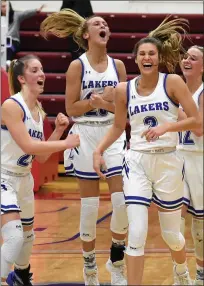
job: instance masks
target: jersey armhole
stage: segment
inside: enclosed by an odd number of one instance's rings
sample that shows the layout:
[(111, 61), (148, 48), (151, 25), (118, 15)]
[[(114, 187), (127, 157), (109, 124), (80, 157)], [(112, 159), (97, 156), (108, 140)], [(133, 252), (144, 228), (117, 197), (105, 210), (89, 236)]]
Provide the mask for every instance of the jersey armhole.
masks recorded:
[(169, 99), (172, 104), (178, 108), (179, 108), (179, 104), (178, 104), (171, 99), (167, 92), (166, 86), (166, 82), (168, 75), (169, 74), (165, 74), (164, 76), (163, 85), (164, 90), (167, 97)]
[[(17, 100), (11, 97), (5, 100), (11, 99), (15, 101), (21, 108), (22, 109), (24, 114), (23, 118), (23, 122), (25, 122), (26, 116), (25, 110), (21, 103)], [(1, 125), (1, 129), (6, 130), (7, 130), (9, 129), (5, 126), (7, 125)]]
[(113, 59), (112, 57), (113, 66), (117, 76), (118, 80), (118, 82), (120, 82), (119, 75), (115, 61), (114, 57)]
[(198, 96), (198, 106), (200, 106), (200, 98), (202, 94), (204, 97), (204, 89), (203, 89)]
[(79, 58), (77, 59), (81, 62), (82, 68), (81, 81), (83, 80), (84, 74), (84, 65), (83, 61)]
[(129, 82), (128, 80), (126, 89), (127, 101), (127, 106), (126, 104), (128, 110), (130, 96), (130, 80)]

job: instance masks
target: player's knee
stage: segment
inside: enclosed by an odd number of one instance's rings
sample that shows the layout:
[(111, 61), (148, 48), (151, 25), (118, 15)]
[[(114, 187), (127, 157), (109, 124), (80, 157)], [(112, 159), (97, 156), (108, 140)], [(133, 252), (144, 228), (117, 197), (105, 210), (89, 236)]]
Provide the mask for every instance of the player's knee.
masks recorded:
[(167, 231), (162, 231), (162, 237), (163, 239), (169, 247), (171, 249), (174, 251), (178, 251), (182, 250), (185, 245), (185, 241), (184, 237), (181, 232), (175, 233), (177, 232)]
[(88, 242), (93, 241), (96, 237), (96, 224), (98, 215), (99, 201), (99, 197), (90, 197), (86, 198), (82, 198), (81, 201), (81, 205), (80, 224), (80, 238), (84, 241)]
[(33, 243), (35, 239), (35, 234), (33, 229), (32, 229), (28, 231), (25, 231), (24, 234), (24, 243), (33, 244)]
[(203, 247), (203, 219), (199, 219), (193, 218), (192, 223), (192, 235), (194, 243), (195, 250), (195, 254), (196, 258), (202, 261), (204, 260)]
[(2, 228), (2, 235), (3, 243), (1, 251), (4, 258), (9, 264), (13, 264), (17, 258), (22, 248), (24, 240), (23, 234), (23, 230), (22, 225), (20, 220), (14, 220), (5, 224)]
[(124, 194), (121, 192), (116, 192), (111, 195), (112, 207), (113, 205), (113, 211), (111, 219), (110, 229), (115, 233), (119, 234), (123, 234), (127, 233), (128, 226), (128, 222), (127, 211), (125, 203)]
[(131, 256), (140, 256), (144, 255), (144, 249), (146, 241), (147, 234), (148, 228), (148, 208), (142, 205), (133, 205), (135, 204), (127, 206), (127, 210), (129, 223), (128, 234), (128, 245), (125, 253)]
[(147, 231), (145, 228), (145, 225), (140, 225), (139, 229), (135, 222), (134, 224), (133, 222), (129, 224), (128, 244), (128, 245), (125, 253), (131, 256), (140, 256), (144, 255), (144, 249), (146, 241)]

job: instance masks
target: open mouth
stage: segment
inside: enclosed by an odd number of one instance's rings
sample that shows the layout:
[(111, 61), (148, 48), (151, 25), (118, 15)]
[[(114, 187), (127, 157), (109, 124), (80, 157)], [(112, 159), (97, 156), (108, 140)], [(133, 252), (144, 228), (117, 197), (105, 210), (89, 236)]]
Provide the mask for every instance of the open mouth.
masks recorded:
[(184, 69), (188, 70), (192, 69), (192, 67), (187, 65), (183, 67), (185, 68)]
[(99, 34), (99, 35), (101, 38), (105, 38), (106, 34), (106, 32), (105, 31), (101, 31)]
[(151, 68), (152, 66), (152, 64), (150, 63), (144, 63), (143, 66), (145, 68)]
[(43, 86), (44, 85), (44, 81), (42, 80), (38, 80), (37, 83), (38, 85)]

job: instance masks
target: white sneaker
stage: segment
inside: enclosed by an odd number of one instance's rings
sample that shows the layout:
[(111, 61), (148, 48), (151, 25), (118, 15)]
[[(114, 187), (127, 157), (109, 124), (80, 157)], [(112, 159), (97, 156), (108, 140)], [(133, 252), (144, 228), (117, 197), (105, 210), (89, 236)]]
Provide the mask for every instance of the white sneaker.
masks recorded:
[(176, 267), (173, 268), (174, 276), (174, 282), (176, 282), (172, 285), (193, 285), (193, 284), (188, 271), (187, 271), (183, 274), (177, 274), (176, 271)]
[(194, 284), (192, 285), (203, 286), (204, 284), (204, 280), (203, 279), (199, 279), (199, 278), (196, 274), (196, 277), (194, 281)]
[(107, 271), (108, 270), (111, 274), (111, 285), (127, 285), (127, 281), (124, 274), (125, 270), (125, 265), (123, 260), (121, 261), (116, 262), (113, 264), (110, 259), (109, 259), (106, 264)]
[(87, 271), (84, 267), (83, 271), (83, 275), (85, 283), (85, 285), (101, 285), (99, 284), (98, 275), (98, 270), (96, 269), (89, 271)]

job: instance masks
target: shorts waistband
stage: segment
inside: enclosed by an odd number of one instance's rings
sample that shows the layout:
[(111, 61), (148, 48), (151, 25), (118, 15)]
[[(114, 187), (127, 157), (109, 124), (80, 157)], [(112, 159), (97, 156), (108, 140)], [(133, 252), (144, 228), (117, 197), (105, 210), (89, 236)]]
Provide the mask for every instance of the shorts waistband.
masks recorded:
[(17, 173), (6, 170), (1, 168), (1, 173), (6, 175), (18, 177), (24, 177), (30, 174), (30, 172), (28, 173)]
[(110, 120), (106, 121), (102, 122), (104, 121), (100, 122), (101, 121), (88, 121), (80, 122), (76, 122), (74, 123), (82, 125), (97, 126), (102, 126), (111, 125), (113, 124), (113, 120)]
[(146, 150), (137, 150), (135, 151), (143, 153), (148, 154), (161, 154), (168, 153), (176, 151), (176, 147), (164, 147), (166, 148), (161, 148)]

